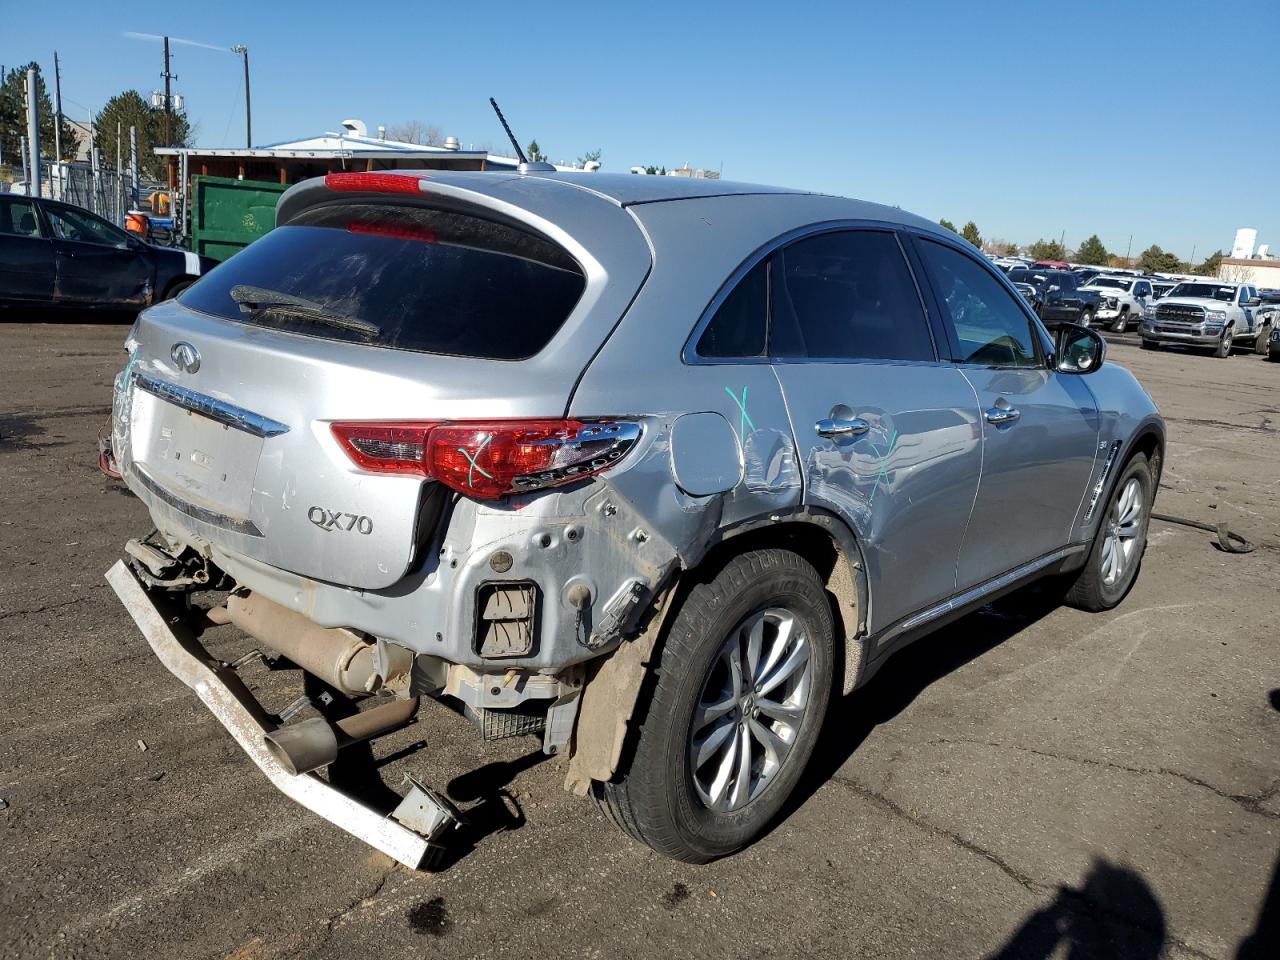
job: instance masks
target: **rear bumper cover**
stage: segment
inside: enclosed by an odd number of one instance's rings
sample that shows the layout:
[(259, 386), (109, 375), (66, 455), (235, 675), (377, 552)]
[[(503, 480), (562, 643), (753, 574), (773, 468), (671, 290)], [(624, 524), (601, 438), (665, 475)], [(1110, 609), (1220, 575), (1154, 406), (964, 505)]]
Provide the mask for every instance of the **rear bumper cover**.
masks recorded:
[(263, 737), (277, 726), (232, 669), (210, 655), (177, 617), (167, 617), (123, 561), (118, 561), (106, 574), (106, 578), (163, 665), (197, 695), (273, 785), (301, 805), (408, 867), (419, 868), (433, 844), (431, 839), (352, 798), (312, 774), (291, 774), (269, 751)]

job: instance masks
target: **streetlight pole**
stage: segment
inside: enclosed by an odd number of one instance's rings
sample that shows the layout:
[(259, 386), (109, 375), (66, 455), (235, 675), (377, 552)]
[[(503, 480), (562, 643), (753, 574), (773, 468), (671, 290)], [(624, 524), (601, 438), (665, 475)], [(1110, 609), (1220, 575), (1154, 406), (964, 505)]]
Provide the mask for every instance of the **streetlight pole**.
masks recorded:
[(246, 148), (252, 149), (250, 80), (248, 50), (246, 45), (236, 45), (231, 48), (231, 52), (241, 55), (243, 59), (245, 90), (246, 124)]

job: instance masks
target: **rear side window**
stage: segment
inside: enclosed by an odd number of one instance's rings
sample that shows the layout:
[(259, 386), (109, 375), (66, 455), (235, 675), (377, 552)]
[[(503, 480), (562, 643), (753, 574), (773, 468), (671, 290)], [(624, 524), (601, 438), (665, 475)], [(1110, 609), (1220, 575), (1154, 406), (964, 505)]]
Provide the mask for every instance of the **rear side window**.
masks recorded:
[(960, 347), (959, 362), (996, 366), (1033, 367), (1039, 364), (1028, 317), (1012, 294), (984, 268), (969, 257), (948, 246), (924, 239), (919, 245), (920, 252), (934, 278), (938, 294), (950, 316)]
[(697, 342), (696, 350), (698, 355), (705, 358), (743, 358), (760, 357), (765, 354), (768, 304), (768, 260), (754, 266), (738, 283), (721, 305)]
[(778, 253), (772, 280), (772, 350), (773, 356), (839, 360), (844, 359), (928, 361), (936, 357), (919, 295), (896, 237), (887, 231), (856, 230), (827, 233), (798, 240)]
[[(509, 225), (451, 211), (377, 204), (337, 204), (312, 207), (243, 250), (181, 296), (181, 303), (192, 309), (232, 320), (255, 323), (291, 333), (411, 351), (500, 360), (524, 360), (543, 349), (568, 318), (587, 284), (582, 269), (562, 247), (540, 236)], [(294, 304), (304, 300), (307, 309), (263, 309), (254, 305), (270, 302), (273, 293)]]
[(36, 238), (40, 238), (40, 230), (33, 201), (4, 198), (0, 200), (0, 235)]

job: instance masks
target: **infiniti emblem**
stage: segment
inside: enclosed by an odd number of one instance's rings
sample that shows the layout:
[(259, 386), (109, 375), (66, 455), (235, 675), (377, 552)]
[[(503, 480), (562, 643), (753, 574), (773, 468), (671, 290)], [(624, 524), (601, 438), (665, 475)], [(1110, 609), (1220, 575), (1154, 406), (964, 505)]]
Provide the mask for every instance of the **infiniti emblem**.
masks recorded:
[(199, 351), (190, 343), (183, 341), (178, 341), (172, 347), (170, 353), (173, 361), (179, 369), (191, 374), (195, 373), (199, 370), (201, 362)]

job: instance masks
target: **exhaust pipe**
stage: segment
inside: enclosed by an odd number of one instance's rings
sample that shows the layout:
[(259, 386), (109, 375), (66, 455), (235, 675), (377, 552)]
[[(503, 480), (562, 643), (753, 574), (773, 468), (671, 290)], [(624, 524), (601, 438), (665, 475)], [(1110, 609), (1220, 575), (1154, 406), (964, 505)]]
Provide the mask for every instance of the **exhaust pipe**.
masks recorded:
[(228, 598), (226, 609), (229, 621), (260, 642), (343, 693), (362, 695), (375, 692), (382, 683), (375, 662), (375, 647), (350, 630), (320, 627), (305, 617), (254, 593), (244, 596), (233, 595)]
[(331, 724), (322, 718), (312, 718), (277, 729), (263, 736), (269, 751), (294, 775), (314, 771), (330, 764), (337, 758), (339, 751), (353, 744), (374, 738), (405, 726), (415, 717), (419, 704), (419, 698), (397, 700), (351, 716)]

